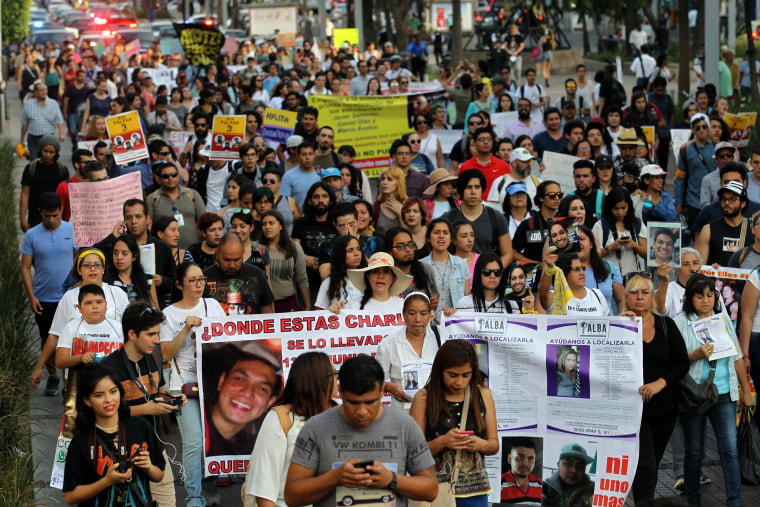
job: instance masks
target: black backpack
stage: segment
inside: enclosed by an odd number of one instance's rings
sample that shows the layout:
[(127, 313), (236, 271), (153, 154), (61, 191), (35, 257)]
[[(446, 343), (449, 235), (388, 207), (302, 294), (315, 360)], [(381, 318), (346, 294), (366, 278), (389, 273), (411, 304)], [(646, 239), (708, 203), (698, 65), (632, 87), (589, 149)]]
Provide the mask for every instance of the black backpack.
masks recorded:
[(616, 106), (621, 108), (625, 107), (627, 99), (626, 92), (622, 84), (615, 80), (613, 80), (611, 84), (611, 90), (608, 101), (605, 105), (605, 107), (610, 106)]

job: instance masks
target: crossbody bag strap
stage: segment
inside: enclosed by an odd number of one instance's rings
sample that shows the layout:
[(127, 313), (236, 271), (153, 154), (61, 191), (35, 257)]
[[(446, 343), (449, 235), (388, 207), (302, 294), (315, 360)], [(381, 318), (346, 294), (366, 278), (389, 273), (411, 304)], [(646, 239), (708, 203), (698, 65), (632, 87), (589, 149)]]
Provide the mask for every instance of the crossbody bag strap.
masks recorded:
[[(471, 391), (475, 388), (471, 385), (465, 392), (462, 415), (460, 422), (459, 431), (464, 431), (466, 427), (469, 412), (471, 397)], [(451, 479), (450, 483), (453, 488), (457, 482), (461, 465), (461, 461), (462, 450), (460, 449), (456, 451), (455, 458), (454, 467), (452, 471)]]
[[(130, 479), (127, 483), (132, 493), (133, 500), (137, 503), (138, 507), (149, 507), (146, 500), (137, 485), (136, 481)], [(118, 464), (120, 460), (115, 458), (108, 445), (101, 436), (96, 432), (96, 440), (105, 454), (113, 461), (111, 462)], [(126, 429), (124, 429), (125, 437), (126, 439)]]
[[(172, 361), (174, 364), (176, 370), (180, 377), (181, 382), (184, 386), (185, 383), (177, 362), (176, 360), (176, 356), (175, 356)], [(205, 298), (201, 298), (203, 302), (204, 306), (204, 308), (205, 316), (208, 317), (208, 312), (207, 303)]]
[(709, 362), (710, 370), (709, 376), (707, 380), (708, 382), (713, 383), (714, 377), (716, 372), (716, 368), (717, 360), (713, 360)]

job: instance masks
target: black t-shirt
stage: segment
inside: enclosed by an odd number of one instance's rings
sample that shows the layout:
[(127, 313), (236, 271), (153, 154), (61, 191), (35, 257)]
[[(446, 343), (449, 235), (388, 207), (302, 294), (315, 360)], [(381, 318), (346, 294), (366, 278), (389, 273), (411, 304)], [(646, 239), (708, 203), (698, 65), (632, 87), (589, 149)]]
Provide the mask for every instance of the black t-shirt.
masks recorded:
[[(125, 392), (124, 399), (130, 406), (137, 406), (147, 403), (152, 395), (158, 393), (159, 389), (165, 385), (162, 372), (152, 355), (143, 356), (137, 363), (130, 361), (122, 347), (102, 360), (103, 364), (115, 370)], [(145, 420), (156, 428), (157, 418), (152, 416), (144, 416)], [(140, 386), (145, 388), (147, 395), (143, 392)], [(134, 380), (139, 378), (139, 384)]]
[[(309, 217), (301, 217), (294, 222), (291, 238), (299, 240), (305, 255), (311, 256), (319, 258), (320, 245), (325, 242), (331, 243), (337, 237), (338, 233), (331, 221), (319, 222)], [(307, 266), (307, 274), (309, 286), (314, 290), (318, 289), (321, 284), (321, 278), (318, 271), (311, 266)]]
[(21, 186), (29, 186), (28, 219), (29, 224), (33, 227), (41, 222), (41, 217), (39, 211), (39, 201), (42, 194), (48, 192), (55, 192), (59, 184), (69, 178), (67, 173), (66, 177), (62, 175), (57, 163), (49, 164), (44, 164), (38, 159), (33, 178), (30, 172), (31, 163), (25, 167), (21, 179)]
[(93, 89), (85, 85), (80, 89), (78, 89), (72, 84), (66, 88), (64, 96), (69, 98), (67, 109), (68, 114), (75, 114), (77, 107), (85, 101)]
[(273, 304), (275, 299), (267, 281), (266, 274), (260, 268), (247, 264), (243, 264), (237, 274), (228, 277), (217, 265), (210, 266), (203, 271), (208, 280), (204, 297), (211, 297), (217, 300), (229, 315), (257, 314), (261, 313), (261, 307)]
[[(150, 454), (151, 463), (161, 469), (165, 470), (165, 461), (163, 455), (163, 447), (151, 427), (143, 417), (130, 417), (120, 425), (121, 431), (110, 434), (98, 429), (91, 432), (81, 432), (75, 435), (69, 445), (66, 458), (63, 491), (69, 492), (82, 485), (88, 485), (96, 482), (106, 475), (113, 462), (101, 444), (112, 444), (114, 439), (125, 439), (124, 454), (120, 456), (119, 445), (106, 447), (113, 458), (125, 460), (133, 457), (143, 444)], [(122, 506), (141, 505), (134, 497), (133, 488), (137, 489), (148, 505), (152, 505), (149, 480), (140, 467), (134, 467), (132, 475), (134, 486), (127, 484), (115, 484), (105, 489), (94, 497), (77, 504), (86, 507), (105, 506)], [(95, 442), (94, 461), (90, 456), (90, 446)]]
[(543, 258), (543, 248), (545, 240), (549, 232), (549, 228), (547, 223), (539, 213), (522, 222), (518, 227), (512, 240), (513, 250), (519, 252), (527, 258), (533, 261), (540, 262)]
[(522, 35), (518, 33), (514, 35), (510, 34), (506, 35), (504, 41), (506, 43), (507, 47), (510, 51), (516, 51), (519, 47), (523, 40)]
[(473, 228), (475, 236), (473, 251), (481, 255), (486, 253), (493, 252), (501, 256), (500, 245), (500, 238), (509, 232), (508, 224), (504, 215), (489, 207), (483, 206), (482, 213), (473, 221), (468, 220), (459, 208), (452, 209), (444, 215), (451, 223), (455, 223), (459, 221), (465, 221), (470, 224)]
[(198, 242), (189, 246), (188, 250), (191, 254), (196, 264), (198, 264), (201, 269), (204, 269), (211, 266), (215, 264), (215, 254), (208, 254), (202, 250), (202, 242)]

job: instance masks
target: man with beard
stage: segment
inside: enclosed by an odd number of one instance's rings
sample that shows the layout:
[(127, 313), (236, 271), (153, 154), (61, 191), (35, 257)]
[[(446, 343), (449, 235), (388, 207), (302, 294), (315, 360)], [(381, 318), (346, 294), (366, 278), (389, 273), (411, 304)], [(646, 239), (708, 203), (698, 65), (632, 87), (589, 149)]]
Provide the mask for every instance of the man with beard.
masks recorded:
[(573, 175), (576, 189), (570, 192), (565, 199), (571, 199), (571, 196), (578, 196), (583, 200), (586, 211), (586, 215), (584, 225), (590, 228), (594, 225), (601, 215), (602, 203), (604, 199), (604, 193), (600, 190), (592, 187), (596, 179), (594, 172), (594, 163), (589, 160), (580, 159), (573, 164)]
[[(733, 161), (721, 167), (718, 171), (720, 175), (720, 187), (723, 188), (730, 181), (735, 181), (747, 186), (747, 177), (746, 166), (739, 162)], [(698, 236), (700, 231), (710, 222), (722, 216), (721, 204), (716, 201), (704, 207), (699, 213), (693, 227)], [(747, 218), (751, 217), (760, 210), (760, 203), (751, 200), (748, 195), (748, 200), (746, 205), (742, 211), (742, 215)]]
[(512, 440), (510, 452), (507, 458), (511, 470), (501, 476), (501, 502), (506, 503), (527, 503), (540, 504), (542, 489), (542, 480), (532, 474), (536, 458), (536, 451), (534, 442), (529, 438), (519, 437)]
[(586, 475), (586, 467), (594, 460), (587, 453), (584, 447), (576, 443), (570, 443), (562, 447), (556, 472), (548, 479), (543, 484), (542, 500), (541, 505), (561, 507), (591, 506), (594, 492), (594, 482)]
[(209, 115), (204, 112), (193, 113), (193, 118), (194, 134), (190, 137), (180, 153), (178, 159), (181, 167), (185, 167), (189, 160), (192, 166), (194, 162), (192, 159), (192, 153), (194, 145), (197, 142), (205, 143), (208, 132), (211, 126), (211, 119)]
[(532, 139), (545, 130), (543, 122), (539, 119), (532, 118), (532, 104), (530, 100), (526, 98), (520, 98), (517, 104), (518, 118), (507, 124), (503, 137), (509, 138), (515, 140), (522, 135), (527, 135)]
[(293, 225), (292, 238), (301, 245), (305, 256), (312, 306), (315, 304), (319, 288), (321, 284), (321, 278), (319, 274), (319, 246), (326, 241), (331, 241), (339, 234), (329, 219), (332, 209), (335, 204), (335, 193), (326, 182), (318, 181), (309, 188), (303, 205), (304, 215), (295, 221)]
[(317, 141), (318, 146), (315, 152), (315, 165), (323, 169), (332, 167), (336, 167), (340, 164), (340, 159), (334, 149), (333, 143), (334, 141), (334, 131), (332, 127), (328, 126), (323, 126), (318, 130)]
[(274, 313), (274, 297), (263, 270), (255, 266), (243, 263), (244, 253), (244, 247), (242, 241), (236, 233), (229, 233), (222, 237), (216, 252), (216, 264), (206, 268), (203, 272), (207, 279), (204, 297), (211, 297), (217, 300), (229, 315)]
[(315, 183), (321, 182), (319, 174), (314, 166), (315, 156), (314, 145), (309, 141), (304, 141), (298, 147), (297, 152), (299, 159), (299, 166), (289, 171), (283, 175), (280, 193), (284, 196), (293, 197), (300, 209), (304, 210), (307, 204), (310, 191)]
[(540, 183), (541, 179), (534, 175), (530, 174), (533, 162), (536, 158), (525, 148), (518, 147), (514, 149), (510, 155), (510, 165), (512, 172), (496, 180), (492, 185), (487, 200), (490, 205), (501, 211), (505, 199), (507, 198), (507, 191), (510, 184), (516, 182), (524, 183), (529, 197), (531, 201), (535, 198), (537, 187)]
[(722, 187), (721, 182), (720, 169), (729, 163), (736, 161), (736, 155), (738, 152), (734, 146), (728, 142), (720, 142), (715, 145), (715, 153), (714, 158), (717, 163), (719, 170), (710, 172), (701, 182), (700, 199), (700, 206), (702, 209), (708, 205), (717, 202), (717, 191)]
[(709, 136), (710, 120), (705, 114), (695, 114), (690, 121), (694, 142), (688, 144), (679, 151), (678, 160), (678, 167), (674, 181), (674, 192), (676, 211), (681, 215), (686, 216), (689, 227), (694, 233), (700, 232), (694, 227), (695, 221), (699, 214), (701, 207), (700, 197), (702, 180), (710, 173), (718, 168), (714, 157), (715, 153), (714, 146)]
[(534, 149), (539, 159), (543, 157), (544, 151), (560, 153), (568, 146), (568, 140), (561, 129), (562, 123), (562, 117), (559, 109), (555, 107), (549, 107), (544, 113), (544, 122), (546, 130), (537, 134), (533, 139), (533, 143)]
[(723, 216), (710, 222), (702, 229), (696, 242), (695, 246), (706, 263), (716, 266), (727, 266), (731, 257), (735, 252), (752, 245), (754, 241), (754, 237), (750, 221), (741, 214), (748, 201), (744, 185), (737, 182), (731, 181), (718, 191), (719, 200)]

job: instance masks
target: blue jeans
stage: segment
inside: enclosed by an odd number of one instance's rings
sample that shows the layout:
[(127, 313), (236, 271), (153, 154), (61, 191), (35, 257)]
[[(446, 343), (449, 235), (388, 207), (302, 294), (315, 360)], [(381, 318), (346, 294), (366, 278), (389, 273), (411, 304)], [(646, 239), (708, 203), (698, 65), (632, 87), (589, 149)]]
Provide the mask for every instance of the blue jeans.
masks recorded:
[(684, 477), (687, 501), (690, 507), (701, 505), (700, 479), (700, 473), (704, 450), (704, 431), (708, 417), (714, 430), (723, 471), (726, 495), (726, 506), (731, 507), (743, 506), (741, 495), (741, 473), (738, 458), (736, 420), (736, 403), (730, 400), (730, 394), (721, 394), (716, 404), (709, 409), (705, 414), (694, 416), (679, 414), (684, 433), (685, 443), (685, 450)]
[[(755, 386), (760, 385), (760, 333), (756, 333), (752, 332), (748, 349), (748, 353), (751, 365), (750, 372), (751, 377)], [(756, 423), (760, 426), (760, 421), (755, 419)]]
[[(39, 157), (39, 144), (43, 136), (39, 136), (30, 134), (27, 134), (27, 138), (26, 142), (29, 153), (29, 160), (32, 161)], [(31, 225), (36, 225), (35, 223)]]
[(72, 149), (76, 149), (78, 129), (77, 128), (77, 116), (76, 112), (73, 114), (69, 115), (68, 123), (68, 127), (70, 132), (70, 136), (72, 144)]
[[(203, 441), (200, 406), (198, 399), (188, 399), (186, 406), (182, 408), (182, 415), (176, 416), (182, 438), (183, 465), (185, 474), (184, 484), (187, 495), (185, 499), (188, 507), (205, 507), (206, 501), (202, 493), (203, 465)], [(172, 394), (180, 394), (174, 390)]]
[(484, 494), (480, 495), (462, 498), (456, 498), (456, 507), (488, 507), (488, 495)]

